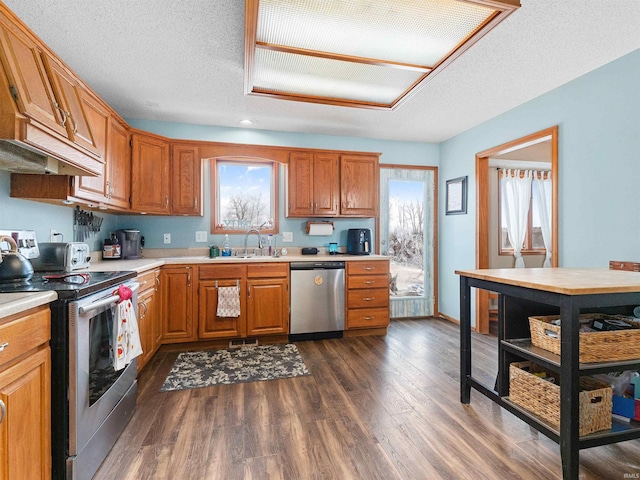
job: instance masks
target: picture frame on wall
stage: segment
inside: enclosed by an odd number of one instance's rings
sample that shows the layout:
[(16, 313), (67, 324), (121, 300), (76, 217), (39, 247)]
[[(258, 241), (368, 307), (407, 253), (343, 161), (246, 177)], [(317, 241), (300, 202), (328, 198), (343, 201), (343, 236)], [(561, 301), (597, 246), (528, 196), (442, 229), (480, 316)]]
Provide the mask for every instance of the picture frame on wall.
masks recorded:
[(446, 180), (446, 215), (465, 214), (467, 213), (467, 176)]

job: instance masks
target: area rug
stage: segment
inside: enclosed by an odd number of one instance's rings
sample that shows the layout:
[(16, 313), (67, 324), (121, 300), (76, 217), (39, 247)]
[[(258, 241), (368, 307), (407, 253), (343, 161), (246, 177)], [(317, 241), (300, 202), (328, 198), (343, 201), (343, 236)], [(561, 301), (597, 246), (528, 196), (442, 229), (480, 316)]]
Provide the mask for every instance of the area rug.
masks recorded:
[(180, 353), (160, 390), (162, 392), (186, 389), (200, 388), (217, 385), (252, 382), (310, 375), (310, 374), (299, 353), (297, 346), (293, 344), (271, 345), (244, 347), (237, 349)]

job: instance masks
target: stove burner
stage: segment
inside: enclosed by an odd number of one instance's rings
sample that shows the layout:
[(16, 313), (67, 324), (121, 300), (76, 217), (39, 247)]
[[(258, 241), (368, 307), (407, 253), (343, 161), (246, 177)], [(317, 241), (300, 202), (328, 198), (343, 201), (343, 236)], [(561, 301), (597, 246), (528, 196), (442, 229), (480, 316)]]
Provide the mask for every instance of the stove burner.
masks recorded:
[(67, 273), (65, 274), (57, 274), (43, 275), (42, 277), (45, 283), (51, 281), (60, 281), (73, 284), (81, 285), (86, 283), (90, 281), (90, 275), (87, 273)]

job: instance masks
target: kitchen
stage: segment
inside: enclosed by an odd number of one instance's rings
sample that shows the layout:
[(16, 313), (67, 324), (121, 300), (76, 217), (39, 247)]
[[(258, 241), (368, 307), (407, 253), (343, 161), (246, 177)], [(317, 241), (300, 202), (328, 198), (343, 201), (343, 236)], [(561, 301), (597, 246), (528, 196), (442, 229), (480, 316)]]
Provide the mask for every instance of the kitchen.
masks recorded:
[[(441, 145), (434, 143), (402, 142), (351, 137), (333, 137), (273, 132), (266, 138), (264, 132), (222, 127), (201, 128), (148, 120), (132, 120), (131, 126), (173, 138), (185, 138), (212, 141), (264, 144), (309, 148), (326, 148), (329, 139), (330, 148), (383, 153), (384, 162), (440, 166), (441, 180), (459, 175), (457, 170), (469, 171), (469, 167), (454, 157), (473, 158), (473, 147), (463, 146), (464, 136)], [(148, 250), (165, 248), (163, 241), (164, 233), (171, 233), (172, 246), (178, 249), (190, 248), (203, 250), (211, 243), (222, 244), (223, 236), (210, 236), (205, 243), (199, 244), (194, 241), (194, 231), (209, 231), (209, 219), (198, 217), (173, 218), (161, 217), (120, 216), (104, 214), (103, 231), (114, 231), (120, 228), (138, 228), (144, 233)], [(52, 230), (63, 233), (65, 240), (73, 239), (73, 208), (32, 202), (10, 197), (9, 175), (3, 171), (0, 175), (2, 209), (0, 226), (14, 228), (35, 228), (39, 239), (49, 239)], [(440, 311), (457, 318), (457, 299), (450, 292), (457, 292), (456, 278), (451, 273), (460, 261), (473, 265), (472, 240), (465, 241), (460, 252), (458, 230), (472, 231), (472, 216), (453, 218), (443, 216), (440, 221), (440, 269), (446, 271), (440, 275)], [(631, 258), (637, 249), (631, 235), (626, 235), (627, 241), (618, 240), (613, 254), (595, 236), (586, 239), (577, 250), (563, 251), (564, 265), (593, 266), (605, 265), (612, 255)], [(324, 247), (330, 240), (346, 246), (346, 231), (350, 228), (375, 228), (370, 220), (335, 220), (336, 232), (329, 238), (312, 238), (305, 235), (306, 221), (281, 218), (281, 231), (292, 231), (294, 240), (290, 245)], [(624, 120), (630, 118), (627, 111), (610, 112), (604, 105), (618, 97), (598, 86), (598, 79), (594, 78), (589, 87), (597, 91), (603, 105), (601, 109), (613, 125), (631, 125)], [(570, 135), (563, 160), (577, 158), (595, 160), (599, 155), (581, 145)], [(568, 241), (584, 230), (586, 223), (571, 219), (567, 214), (561, 235)], [(635, 57), (620, 60), (602, 72), (616, 78), (633, 68)], [(568, 129), (577, 128), (577, 135), (589, 127), (580, 123), (575, 114), (564, 118)], [(636, 151), (631, 139), (616, 146), (617, 152)], [(535, 129), (533, 120), (518, 122), (518, 131), (528, 132)], [(533, 105), (514, 112), (517, 119), (530, 117), (526, 114), (537, 107)], [(483, 127), (499, 129), (510, 122), (508, 117)], [(100, 252), (102, 237), (90, 240), (92, 252)], [(605, 223), (628, 225), (624, 221), (616, 223), (616, 215), (602, 216)], [(559, 123), (556, 116), (548, 115), (539, 120), (546, 127), (549, 122)], [(205, 199), (210, 197), (209, 174), (205, 169)], [(242, 247), (243, 237), (232, 236), (233, 247)], [(503, 139), (506, 133), (491, 131), (493, 138)], [(471, 144), (487, 146), (484, 142), (473, 138)], [(621, 166), (633, 173), (635, 167), (630, 164)], [(610, 178), (611, 174), (602, 171), (598, 178)], [(554, 101), (550, 98), (541, 100), (547, 107)], [(563, 93), (571, 98), (571, 87), (566, 87)], [(569, 202), (567, 206), (573, 214), (577, 207)], [(562, 185), (569, 193), (573, 183), (567, 183)], [(616, 195), (623, 196), (625, 189), (616, 189)], [(590, 251), (590, 255), (583, 255), (583, 249)], [(570, 169), (572, 164), (563, 163)], [(489, 144), (498, 144), (493, 139)]]

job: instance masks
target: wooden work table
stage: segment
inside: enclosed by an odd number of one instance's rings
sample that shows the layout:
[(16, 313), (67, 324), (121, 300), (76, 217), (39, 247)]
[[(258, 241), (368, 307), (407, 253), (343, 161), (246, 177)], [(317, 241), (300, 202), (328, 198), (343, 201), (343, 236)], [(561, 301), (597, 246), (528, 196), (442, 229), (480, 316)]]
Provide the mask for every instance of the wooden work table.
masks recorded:
[[(594, 363), (579, 363), (579, 314), (589, 312), (620, 313), (630, 315), (634, 306), (640, 305), (640, 273), (602, 269), (498, 269), (455, 271), (460, 277), (460, 321), (461, 403), (470, 404), (471, 388), (480, 392), (559, 444), (562, 459), (563, 479), (578, 479), (580, 449), (640, 438), (640, 426), (635, 422), (625, 424), (614, 421), (612, 429), (579, 437), (579, 376), (640, 368), (640, 350), (635, 360)], [(509, 364), (525, 360), (531, 360), (549, 370), (560, 373), (561, 404), (560, 409), (560, 429), (557, 430), (535, 415), (509, 401)], [(498, 292), (498, 372), (495, 385), (489, 386), (482, 384), (472, 373), (471, 328), (471, 287)], [(555, 315), (561, 315), (561, 354), (557, 355), (531, 345), (528, 318), (533, 315)]]

